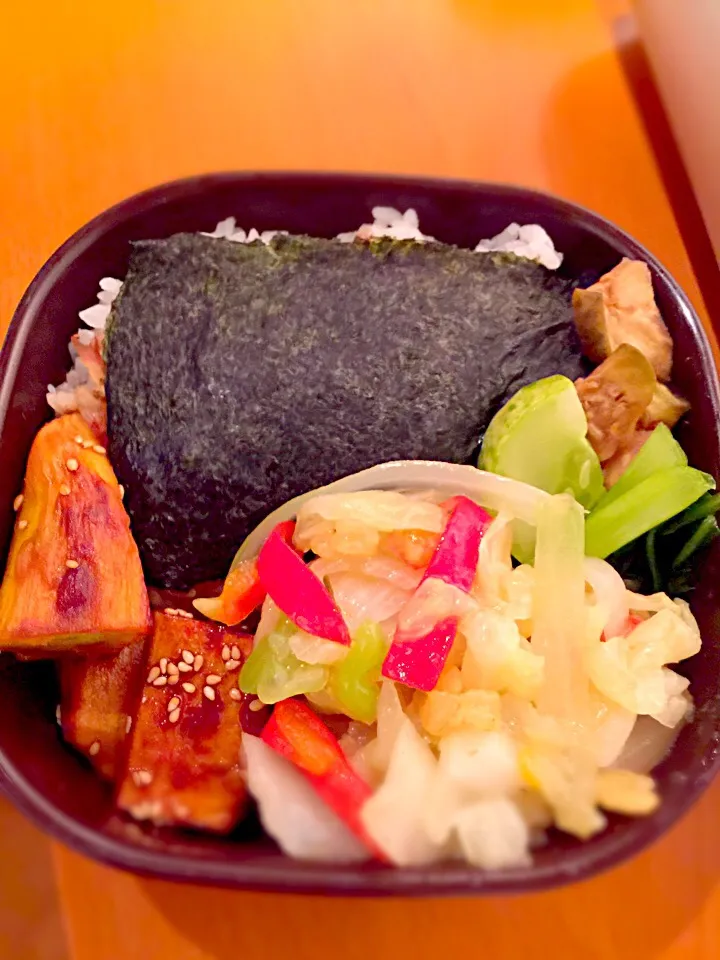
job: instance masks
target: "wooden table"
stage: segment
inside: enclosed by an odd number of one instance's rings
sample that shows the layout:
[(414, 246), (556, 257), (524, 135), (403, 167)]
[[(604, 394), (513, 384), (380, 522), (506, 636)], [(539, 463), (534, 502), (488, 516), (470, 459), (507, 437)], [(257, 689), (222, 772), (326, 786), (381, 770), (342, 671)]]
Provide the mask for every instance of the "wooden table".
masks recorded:
[[(87, 219), (121, 197), (162, 180), (218, 168), (320, 168), (433, 174), (515, 182), (553, 191), (596, 209), (632, 232), (669, 266), (707, 320), (706, 304), (714, 311), (719, 288), (682, 170), (636, 47), (618, 54), (613, 18), (627, 11), (622, 0), (359, 0), (127, 0), (122, 5), (84, 0), (30, 0), (4, 5), (0, 44), (0, 323), (4, 326), (25, 285), (52, 249)], [(212, 891), (145, 881), (95, 866), (58, 847), (53, 852), (74, 960), (197, 960), (214, 957), (318, 957), (329, 952), (344, 958), (388, 957), (404, 950), (415, 956), (610, 958), (649, 960), (716, 957), (720, 951), (720, 791), (718, 784), (680, 825), (645, 855), (608, 875), (564, 891), (515, 900), (405, 902), (328, 900)]]

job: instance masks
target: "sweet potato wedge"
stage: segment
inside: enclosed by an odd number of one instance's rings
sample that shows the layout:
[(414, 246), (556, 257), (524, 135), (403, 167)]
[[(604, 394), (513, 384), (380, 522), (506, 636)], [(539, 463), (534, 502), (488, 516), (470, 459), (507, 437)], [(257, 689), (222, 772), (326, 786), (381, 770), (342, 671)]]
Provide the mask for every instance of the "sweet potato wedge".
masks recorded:
[(7, 565), (0, 592), (0, 649), (47, 656), (60, 652), (93, 649), (110, 653), (149, 634), (153, 625), (137, 547), (130, 532), (129, 521), (122, 502), (122, 493), (104, 450), (79, 414), (70, 414), (52, 420), (39, 431), (29, 455), (23, 492), (15, 500), (17, 517)]
[(145, 653), (146, 641), (142, 640), (124, 647), (116, 656), (97, 658), (66, 658), (59, 665), (61, 691), (60, 722), (64, 739), (88, 758), (100, 776), (112, 781), (116, 780), (124, 768), (125, 750), (145, 671)]
[(189, 613), (155, 613), (155, 627), (142, 696), (133, 727), (126, 771), (118, 791), (118, 806), (139, 820), (150, 820), (158, 825), (174, 825), (225, 833), (233, 828), (243, 809), (246, 792), (240, 769), (240, 696), (237, 684), (239, 667), (250, 649), (250, 638), (216, 624), (194, 620)]

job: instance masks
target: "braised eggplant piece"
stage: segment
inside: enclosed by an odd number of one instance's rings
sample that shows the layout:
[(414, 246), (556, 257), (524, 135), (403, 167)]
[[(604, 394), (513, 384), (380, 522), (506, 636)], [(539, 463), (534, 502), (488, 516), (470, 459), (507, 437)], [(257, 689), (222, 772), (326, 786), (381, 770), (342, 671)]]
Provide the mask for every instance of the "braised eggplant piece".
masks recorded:
[(586, 378), (576, 381), (576, 388), (587, 418), (589, 441), (603, 464), (632, 443), (638, 423), (650, 404), (653, 397), (657, 380), (651, 364), (639, 350), (627, 343), (623, 343)]
[(677, 423), (690, 409), (690, 404), (683, 398), (676, 394), (664, 384), (658, 382), (652, 399), (641, 419), (641, 425), (646, 428), (654, 427), (659, 423), (664, 423), (672, 429)]
[(659, 380), (668, 381), (671, 375), (673, 346), (671, 337), (655, 302), (650, 271), (646, 263), (626, 258), (593, 285), (585, 289), (576, 289), (573, 294), (573, 305), (576, 325), (586, 356), (597, 364), (609, 357), (617, 347), (624, 343), (632, 345), (647, 357)]
[(158, 825), (176, 825), (227, 834), (234, 827), (244, 807), (246, 791), (240, 768), (241, 727), (240, 722), (241, 696), (238, 687), (238, 670), (253, 645), (250, 637), (214, 624), (195, 620), (183, 611), (157, 613), (142, 695), (132, 730), (127, 766), (118, 793), (118, 806), (139, 820), (149, 820)]
[(104, 449), (79, 414), (69, 414), (49, 422), (37, 434), (29, 455), (23, 491), (15, 500), (17, 517), (6, 570), (0, 591), (0, 649), (46, 655), (92, 649), (110, 653), (147, 635), (152, 627), (148, 597), (139, 556), (122, 500), (122, 493)]
[(135, 712), (144, 666), (146, 641), (141, 640), (125, 647), (117, 656), (90, 659), (80, 658), (68, 658), (59, 665), (61, 689), (60, 721), (63, 735), (66, 741), (87, 757), (99, 774), (106, 779), (115, 781), (123, 770), (125, 749)]

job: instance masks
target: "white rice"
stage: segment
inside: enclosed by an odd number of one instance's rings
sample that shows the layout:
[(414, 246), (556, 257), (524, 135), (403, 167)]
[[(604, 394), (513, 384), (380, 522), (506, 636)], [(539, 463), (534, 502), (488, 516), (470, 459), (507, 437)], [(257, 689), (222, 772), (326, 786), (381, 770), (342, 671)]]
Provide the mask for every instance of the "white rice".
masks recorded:
[[(506, 252), (538, 262), (550, 270), (555, 270), (561, 265), (563, 257), (555, 248), (552, 240), (545, 230), (537, 224), (523, 225), (513, 223), (495, 237), (480, 240), (474, 249), (478, 252)], [(357, 230), (339, 234), (336, 239), (342, 243), (381, 238), (408, 240), (424, 243), (434, 242), (435, 238), (420, 232), (418, 214), (412, 207), (403, 213), (394, 208), (378, 206), (372, 209), (373, 223), (361, 225)], [(74, 346), (70, 344), (69, 349), (73, 364), (64, 382), (58, 386), (48, 385), (47, 402), (58, 416), (79, 410), (77, 395), (78, 387), (91, 387), (96, 394), (102, 394), (104, 386), (94, 380), (87, 368), (79, 358)], [(78, 313), (82, 325), (78, 332), (79, 343), (90, 346), (95, 338), (101, 347), (105, 328), (112, 306), (122, 287), (122, 281), (106, 276), (101, 281), (96, 303)], [(258, 241), (268, 245), (276, 235), (287, 234), (287, 231), (259, 231), (255, 228), (246, 231), (238, 226), (234, 217), (228, 217), (218, 223), (213, 232), (201, 232), (204, 236), (241, 243), (252, 243)]]
[[(75, 346), (70, 342), (69, 351), (73, 364), (64, 382), (58, 386), (49, 385), (46, 397), (48, 403), (57, 416), (78, 411), (78, 387), (90, 387), (94, 394), (100, 396), (104, 395), (104, 384), (95, 380), (88, 369), (79, 357)], [(97, 297), (98, 303), (79, 312), (79, 319), (84, 325), (78, 329), (78, 341), (85, 346), (91, 346), (96, 339), (98, 348), (101, 348), (106, 324), (114, 301), (122, 289), (122, 281), (111, 277), (105, 277), (100, 280), (100, 287)]]

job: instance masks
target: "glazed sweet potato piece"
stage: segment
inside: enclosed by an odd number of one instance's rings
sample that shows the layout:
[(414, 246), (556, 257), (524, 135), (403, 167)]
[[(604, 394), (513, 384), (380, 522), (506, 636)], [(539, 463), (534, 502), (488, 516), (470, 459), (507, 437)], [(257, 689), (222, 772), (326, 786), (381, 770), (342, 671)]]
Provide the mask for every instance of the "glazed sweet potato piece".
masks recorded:
[(198, 621), (185, 612), (155, 614), (155, 628), (141, 700), (132, 730), (127, 766), (118, 794), (118, 806), (136, 818), (160, 825), (177, 825), (223, 833), (232, 829), (243, 810), (246, 792), (240, 768), (240, 695), (237, 684), (239, 667), (251, 648), (251, 639), (216, 624)]
[(152, 626), (149, 604), (137, 547), (130, 532), (129, 521), (122, 502), (122, 493), (104, 449), (79, 414), (68, 414), (46, 424), (37, 435), (29, 454), (23, 493), (15, 499), (17, 517), (7, 565), (0, 592), (0, 649), (42, 655), (93, 648), (110, 653), (149, 634)]
[(127, 646), (118, 654), (112, 657), (94, 658), (68, 658), (59, 665), (61, 691), (60, 720), (63, 735), (66, 741), (87, 757), (99, 774), (109, 780), (117, 780), (124, 767), (125, 748), (139, 697), (139, 691), (144, 675), (146, 641), (142, 640)]

